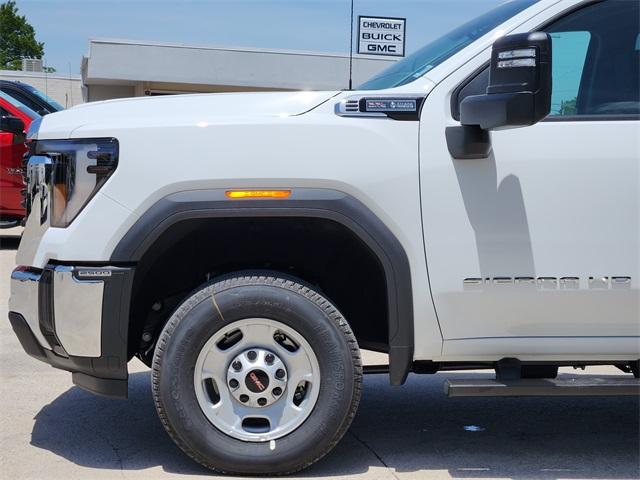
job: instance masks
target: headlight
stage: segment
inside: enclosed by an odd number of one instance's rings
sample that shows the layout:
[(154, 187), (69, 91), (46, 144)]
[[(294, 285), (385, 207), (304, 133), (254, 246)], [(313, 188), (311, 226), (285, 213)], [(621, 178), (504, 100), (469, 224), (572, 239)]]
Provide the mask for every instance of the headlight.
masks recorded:
[(110, 138), (98, 139), (44, 140), (36, 141), (34, 154), (51, 158), (51, 173), (49, 189), (50, 204), (49, 209), (51, 226), (64, 228), (69, 225), (113, 173), (117, 167), (118, 159), (118, 143), (116, 139)]

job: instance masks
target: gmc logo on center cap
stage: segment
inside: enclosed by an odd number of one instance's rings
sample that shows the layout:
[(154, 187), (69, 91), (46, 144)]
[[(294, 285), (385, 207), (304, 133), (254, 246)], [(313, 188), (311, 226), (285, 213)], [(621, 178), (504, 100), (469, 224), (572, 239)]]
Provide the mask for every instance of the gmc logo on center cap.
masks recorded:
[(254, 372), (251, 372), (249, 375), (250, 379), (252, 380), (254, 384), (260, 391), (264, 391), (267, 387), (262, 383)]

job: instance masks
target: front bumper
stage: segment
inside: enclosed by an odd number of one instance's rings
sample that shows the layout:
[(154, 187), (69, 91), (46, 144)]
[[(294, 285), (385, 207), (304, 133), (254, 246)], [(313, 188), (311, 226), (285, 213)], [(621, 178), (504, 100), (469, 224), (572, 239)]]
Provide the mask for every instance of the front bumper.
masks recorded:
[(11, 274), (11, 296), (9, 306), (9, 320), (25, 351), (30, 355), (55, 367), (72, 372), (73, 383), (94, 393), (121, 398), (127, 397), (127, 338), (130, 294), (133, 275), (133, 268), (54, 265), (48, 265), (43, 269), (19, 266)]

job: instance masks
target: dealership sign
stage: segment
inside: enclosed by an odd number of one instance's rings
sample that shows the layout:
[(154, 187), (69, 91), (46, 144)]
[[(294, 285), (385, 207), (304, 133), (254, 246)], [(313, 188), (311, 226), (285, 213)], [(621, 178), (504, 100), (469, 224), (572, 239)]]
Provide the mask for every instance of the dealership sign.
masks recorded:
[(359, 16), (358, 37), (358, 54), (365, 54), (395, 56), (404, 56), (405, 44), (405, 34), (406, 18), (388, 18), (365, 16)]

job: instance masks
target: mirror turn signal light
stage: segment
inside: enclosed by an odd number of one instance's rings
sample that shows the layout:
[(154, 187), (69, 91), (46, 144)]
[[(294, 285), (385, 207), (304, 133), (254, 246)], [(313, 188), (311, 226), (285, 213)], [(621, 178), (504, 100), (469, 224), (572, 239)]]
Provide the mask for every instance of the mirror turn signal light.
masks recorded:
[(256, 198), (288, 198), (291, 194), (291, 190), (229, 190), (224, 193), (228, 198), (233, 199)]

